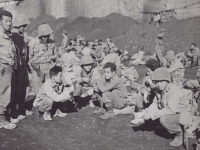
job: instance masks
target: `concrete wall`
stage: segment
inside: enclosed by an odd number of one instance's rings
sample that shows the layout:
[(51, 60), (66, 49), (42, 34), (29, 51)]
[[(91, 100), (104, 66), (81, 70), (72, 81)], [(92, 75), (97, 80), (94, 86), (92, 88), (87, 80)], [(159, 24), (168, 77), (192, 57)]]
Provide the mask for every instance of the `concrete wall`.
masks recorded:
[(6, 10), (11, 11), (13, 15), (19, 14), (23, 14), (27, 16), (29, 18), (34, 18), (40, 15), (44, 12), (42, 5), (42, 1), (40, 0), (26, 0), (22, 2), (18, 5), (15, 4), (17, 3), (13, 4), (7, 5), (3, 8)]
[[(13, 4), (5, 6), (5, 9), (11, 11), (14, 15), (18, 13), (24, 14), (30, 18), (32, 17), (34, 18), (45, 13), (55, 16), (56, 18), (63, 17), (68, 17), (72, 19), (80, 16), (93, 17), (103, 17), (111, 13), (119, 13), (137, 20), (142, 18), (144, 13), (152, 13), (166, 10), (175, 9), (177, 14), (177, 18), (181, 19), (182, 18), (186, 18), (200, 15), (200, 4), (194, 4), (199, 2), (199, 0), (26, 0), (17, 5)], [(184, 8), (187, 4), (189, 7)]]
[[(175, 10), (175, 11), (177, 14), (177, 18), (179, 19), (191, 17), (198, 16), (200, 16), (200, 1), (198, 0), (145, 0), (143, 8), (143, 12), (146, 13), (151, 13), (163, 11), (168, 10)], [(186, 6), (188, 7), (185, 7)]]
[(64, 1), (68, 4), (66, 4), (66, 13), (70, 18), (74, 18), (82, 15), (88, 17), (103, 17), (111, 13), (112, 13), (116, 12), (126, 16), (128, 16), (135, 19), (141, 18), (141, 16), (139, 12), (137, 10), (136, 5), (140, 4), (139, 3), (139, 0), (97, 0), (68, 0)]
[(114, 12), (119, 13), (123, 15), (128, 16), (135, 19), (138, 19), (142, 17), (141, 13), (138, 12), (138, 10), (137, 6), (140, 6), (142, 0), (25, 0), (25, 1), (21, 3), (17, 6), (14, 4), (6, 6), (5, 5), (5, 9), (11, 11), (13, 14), (22, 13), (29, 17), (29, 18), (34, 17), (36, 17), (44, 13), (52, 15), (56, 17), (56, 18), (63, 17), (75, 18), (79, 16), (94, 17), (103, 17), (109, 14)]

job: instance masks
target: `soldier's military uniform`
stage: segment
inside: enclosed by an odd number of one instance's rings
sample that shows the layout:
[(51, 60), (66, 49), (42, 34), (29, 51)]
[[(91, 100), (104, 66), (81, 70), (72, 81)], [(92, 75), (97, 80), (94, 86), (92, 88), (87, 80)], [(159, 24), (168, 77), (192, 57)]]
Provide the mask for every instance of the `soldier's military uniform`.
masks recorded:
[(14, 97), (11, 97), (11, 90), (12, 92), (12, 96), (14, 95), (14, 89), (10, 90), (12, 89), (10, 88), (15, 86), (13, 84), (15, 80), (14, 73), (14, 69), (16, 69), (16, 49), (13, 42), (11, 33), (12, 32), (8, 33), (4, 30), (2, 26), (0, 26), (0, 66), (0, 88), (0, 114), (2, 114), (3, 115), (6, 110), (6, 108), (13, 98)]
[(51, 60), (53, 53), (52, 55), (52, 50), (48, 48), (48, 45), (40, 42), (41, 41), (37, 38), (34, 39), (33, 38), (30, 45), (33, 46), (30, 49), (30, 63), (33, 71), (32, 74), (32, 80), (33, 86), (36, 92), (36, 94), (41, 86), (49, 76), (49, 71), (52, 65)]
[(163, 40), (164, 32), (162, 32), (158, 34), (157, 35), (155, 46), (156, 57), (160, 63), (162, 67), (163, 66), (166, 66), (166, 62), (164, 56), (163, 58), (164, 51), (163, 44)]

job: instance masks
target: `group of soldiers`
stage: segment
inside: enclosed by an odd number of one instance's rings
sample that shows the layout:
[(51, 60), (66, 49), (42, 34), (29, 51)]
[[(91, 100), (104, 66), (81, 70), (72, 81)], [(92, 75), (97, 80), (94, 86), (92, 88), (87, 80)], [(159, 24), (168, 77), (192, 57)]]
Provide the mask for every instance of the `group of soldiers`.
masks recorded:
[(56, 44), (50, 40), (50, 36), (53, 32), (49, 25), (43, 24), (38, 27), (38, 36), (35, 38), (27, 36), (26, 29), (27, 25), (30, 23), (26, 16), (22, 15), (18, 15), (13, 18), (12, 14), (6, 10), (1, 13), (1, 26), (0, 24), (1, 31), (0, 35), (1, 35), (0, 57), (1, 83), (0, 87), (1, 91), (0, 102), (0, 127), (2, 128), (11, 129), (16, 128), (16, 124), (21, 120), (26, 118), (26, 116), (33, 115), (32, 108), (29, 103), (30, 101), (34, 100), (38, 91), (46, 77), (49, 73), (49, 68), (52, 64), (54, 59), (53, 50)]
[[(105, 43), (101, 40), (87, 41), (79, 35), (74, 39), (69, 39), (66, 31), (63, 31), (63, 39), (61, 47), (56, 47), (52, 29), (48, 24), (43, 24), (38, 27), (38, 37), (31, 37), (26, 34), (26, 26), (30, 23), (26, 16), (22, 15), (18, 15), (13, 18), (12, 14), (7, 11), (2, 11), (0, 18), (0, 68), (1, 74), (0, 83), (0, 128), (11, 129), (16, 128), (19, 121), (26, 118), (26, 116), (33, 115), (32, 107), (35, 107), (38, 114), (43, 114), (43, 119), (47, 121), (52, 121), (52, 116), (64, 117), (68, 116), (63, 105), (70, 103), (70, 108), (76, 111), (87, 104), (91, 107), (94, 107), (94, 100), (99, 103), (100, 108), (94, 111), (94, 114), (99, 115), (99, 119), (110, 119), (120, 114), (135, 114), (135, 119), (131, 121), (131, 124), (138, 126), (150, 120), (160, 119), (160, 124), (172, 134), (176, 135), (174, 140), (169, 144), (172, 146), (180, 146), (183, 142), (183, 132), (181, 125), (187, 126), (188, 130), (192, 132), (198, 127), (197, 106), (197, 102), (198, 96), (194, 96), (194, 92), (185, 88), (198, 89), (200, 86), (198, 77), (197, 80), (184, 80), (184, 57), (178, 59), (175, 55), (175, 51), (169, 50), (164, 57), (163, 38), (166, 32), (163, 28), (157, 36), (155, 47), (155, 59), (150, 59), (142, 64), (147, 66), (147, 73), (142, 82), (138, 81), (139, 75), (134, 67), (127, 68), (121, 62), (122, 58), (128, 54), (120, 51), (114, 43), (108, 38)], [(186, 53), (187, 58), (191, 60), (194, 66), (198, 65), (198, 57), (199, 50), (194, 43), (191, 46), (191, 53)], [(127, 91), (127, 87), (131, 87), (131, 91)], [(143, 56), (145, 53), (138, 53)]]

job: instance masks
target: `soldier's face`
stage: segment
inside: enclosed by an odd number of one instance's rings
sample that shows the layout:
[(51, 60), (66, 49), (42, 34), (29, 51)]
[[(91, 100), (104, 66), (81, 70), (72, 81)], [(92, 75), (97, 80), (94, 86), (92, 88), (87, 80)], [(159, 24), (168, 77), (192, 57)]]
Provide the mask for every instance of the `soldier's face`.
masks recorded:
[(19, 30), (19, 33), (24, 33), (26, 30), (27, 25), (24, 25), (20, 26), (18, 30)]
[(152, 70), (149, 68), (147, 68), (147, 75), (151, 75), (152, 74)]
[(1, 26), (5, 29), (3, 30), (10, 31), (12, 27), (12, 18), (7, 16), (2, 16), (2, 19), (0, 20)]
[(191, 45), (190, 49), (192, 50), (196, 47), (194, 45)]
[(116, 72), (115, 71), (113, 72), (109, 69), (111, 68), (105, 68), (104, 71), (104, 75), (106, 80), (108, 80), (112, 78), (115, 74)]
[(55, 76), (53, 77), (55, 82), (58, 84), (62, 84), (62, 73), (60, 72)]
[(87, 65), (83, 66), (83, 67), (86, 72), (90, 72), (92, 68), (92, 65)]
[(49, 41), (50, 35), (45, 35), (47, 36), (42, 36), (41, 39), (43, 42), (47, 43), (48, 39)]
[(155, 84), (157, 88), (161, 91), (165, 90), (167, 87), (169, 83), (170, 82), (164, 81), (156, 81)]

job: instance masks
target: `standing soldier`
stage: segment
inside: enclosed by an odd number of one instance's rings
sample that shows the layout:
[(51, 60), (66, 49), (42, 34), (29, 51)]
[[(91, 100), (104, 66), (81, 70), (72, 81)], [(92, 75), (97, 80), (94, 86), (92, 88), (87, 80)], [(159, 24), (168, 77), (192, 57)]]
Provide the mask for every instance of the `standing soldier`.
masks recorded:
[(29, 44), (30, 46), (30, 63), (33, 70), (32, 77), (33, 87), (35, 88), (35, 92), (37, 93), (42, 84), (43, 84), (48, 76), (49, 72), (50, 67), (51, 69), (52, 64), (53, 54), (52, 49), (50, 49), (48, 48), (48, 44), (50, 37), (50, 36), (53, 32), (51, 28), (48, 24), (43, 24), (38, 27), (38, 37), (31, 40)]
[(17, 114), (19, 114), (20, 115), (16, 118), (19, 120), (25, 119), (26, 117), (26, 115), (32, 115), (33, 113), (27, 110), (26, 111), (25, 104), (26, 92), (28, 85), (29, 87), (28, 72), (28, 53), (27, 40), (25, 32), (27, 25), (30, 23), (26, 16), (22, 15), (17, 15), (17, 16), (13, 18), (13, 28), (14, 26), (13, 35), (13, 39), (17, 52), (17, 69), (15, 72), (16, 81), (15, 86), (15, 102), (18, 106)]
[(158, 35), (157, 33), (157, 36), (155, 46), (156, 57), (160, 63), (162, 67), (163, 66), (166, 66), (166, 62), (163, 56), (164, 51), (163, 44), (163, 38), (165, 34), (165, 29), (162, 29)]
[(11, 95), (11, 87), (13, 88), (14, 86), (10, 84), (14, 82), (14, 70), (16, 67), (16, 50), (13, 42), (12, 39), (11, 26), (12, 28), (12, 19), (13, 17), (11, 13), (7, 11), (2, 11), (0, 17), (0, 63), (0, 109), (0, 128), (11, 129), (13, 129), (17, 127), (17, 125), (6, 121), (5, 116), (6, 108), (11, 101), (11, 100), (13, 97)]

